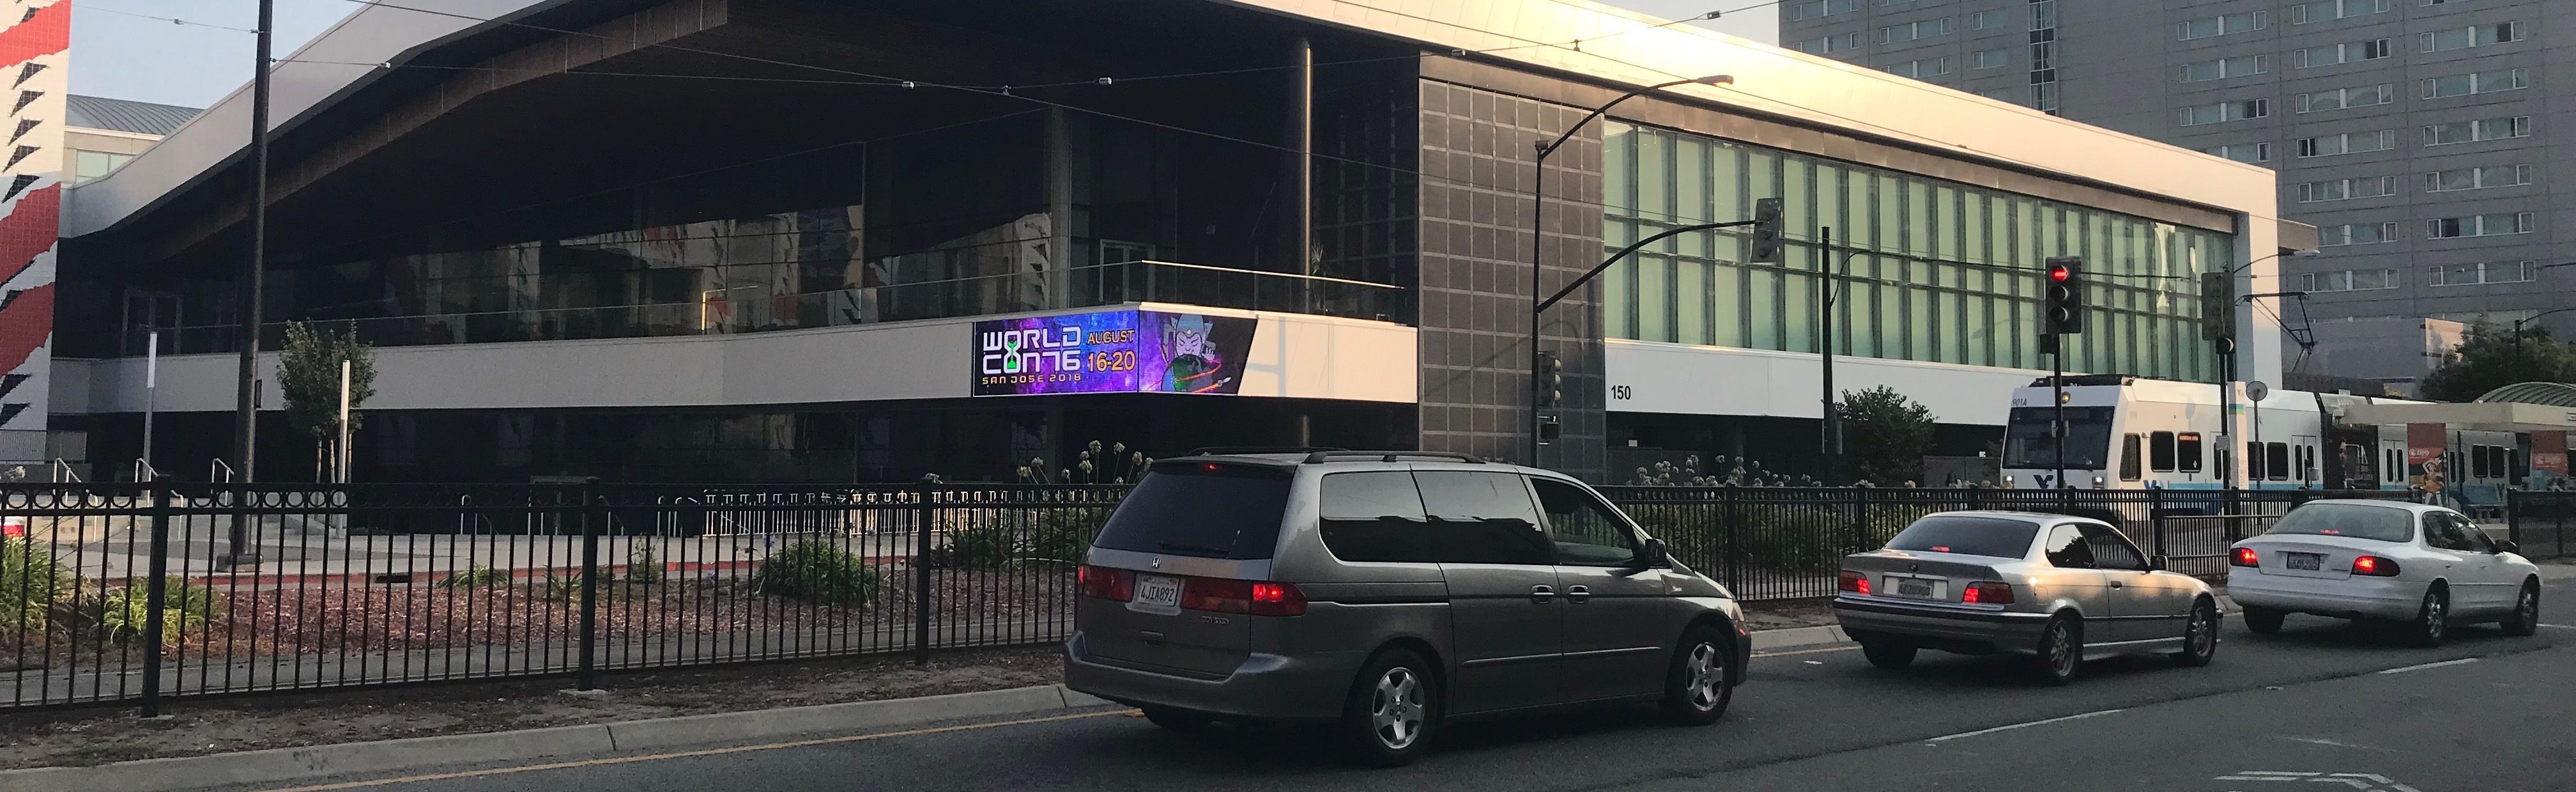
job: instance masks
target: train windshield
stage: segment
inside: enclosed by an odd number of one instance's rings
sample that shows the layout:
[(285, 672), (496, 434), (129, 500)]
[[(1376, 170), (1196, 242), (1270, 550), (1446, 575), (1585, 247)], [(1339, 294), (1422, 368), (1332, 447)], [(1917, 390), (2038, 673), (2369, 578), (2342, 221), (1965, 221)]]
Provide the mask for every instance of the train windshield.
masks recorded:
[[(2048, 430), (2055, 409), (2043, 407), (2021, 407), (2011, 409), (2002, 465), (2007, 468), (2050, 469), (2058, 466), (2056, 444)], [(2076, 470), (2105, 470), (2110, 442), (2113, 407), (2092, 407), (2066, 407), (2064, 412), (2069, 428), (2065, 444), (2064, 467)]]

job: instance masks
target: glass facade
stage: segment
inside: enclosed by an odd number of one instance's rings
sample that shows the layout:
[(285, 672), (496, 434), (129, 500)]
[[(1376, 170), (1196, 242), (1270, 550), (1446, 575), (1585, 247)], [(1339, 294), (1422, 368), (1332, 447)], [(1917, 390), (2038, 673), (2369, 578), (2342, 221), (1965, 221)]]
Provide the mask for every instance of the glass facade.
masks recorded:
[(1819, 227), (1832, 227), (1836, 246), (1849, 246), (1832, 326), (1838, 355), (2036, 369), (2049, 365), (2037, 348), (2039, 274), (2050, 256), (2078, 256), (2084, 259), (2090, 309), (2085, 332), (2072, 340), (2066, 370), (2194, 381), (2214, 380), (2218, 363), (2199, 333), (2198, 275), (2225, 268), (2235, 244), (2230, 235), (2047, 200), (1654, 127), (1613, 123), (1605, 134), (1605, 252), (1677, 226), (1749, 218), (1757, 198), (1782, 197), (1788, 249), (1785, 266), (1745, 264), (1748, 238), (1734, 229), (1683, 234), (1658, 241), (1604, 273), (1607, 335), (1614, 338), (1801, 352), (1815, 352), (1820, 330), (1817, 266), (1811, 244)]

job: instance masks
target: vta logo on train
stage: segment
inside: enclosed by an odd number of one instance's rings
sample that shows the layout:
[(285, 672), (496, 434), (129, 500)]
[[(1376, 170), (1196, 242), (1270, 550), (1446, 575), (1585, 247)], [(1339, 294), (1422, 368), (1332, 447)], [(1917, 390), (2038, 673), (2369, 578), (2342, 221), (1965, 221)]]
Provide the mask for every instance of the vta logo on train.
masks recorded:
[(1005, 375), (1027, 373), (1060, 373), (1080, 371), (1080, 358), (1084, 335), (1081, 326), (1064, 325), (1051, 328), (1015, 328), (981, 333), (981, 372), (986, 375)]

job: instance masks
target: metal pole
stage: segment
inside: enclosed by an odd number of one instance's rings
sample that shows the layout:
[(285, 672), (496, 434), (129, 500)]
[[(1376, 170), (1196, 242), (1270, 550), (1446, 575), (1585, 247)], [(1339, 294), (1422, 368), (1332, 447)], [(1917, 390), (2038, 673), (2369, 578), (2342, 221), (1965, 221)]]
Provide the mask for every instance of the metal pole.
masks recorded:
[[(243, 265), (238, 360), (235, 451), (237, 483), (248, 484), (255, 479), (256, 375), (264, 287), (265, 225), (268, 200), (269, 126), (273, 0), (259, 0), (256, 33), (250, 151), (251, 191), (246, 222), (250, 249)], [(248, 538), (249, 521), (237, 514), (231, 522), (225, 567), (257, 566), (260, 558)]]
[(146, 633), (147, 647), (144, 658), (141, 716), (147, 718), (159, 718), (162, 693), (162, 651), (166, 643), (165, 603), (170, 510), (167, 491), (156, 488), (152, 491), (150, 557), (148, 563)]
[(941, 480), (936, 474), (925, 474), (917, 491), (916, 527), (911, 566), (914, 573), (914, 619), (912, 639), (915, 665), (926, 666), (930, 660), (931, 640), (930, 635), (932, 611), (930, 605), (933, 577), (928, 562), (932, 548), (937, 493)]
[[(1287, 176), (1295, 184), (1291, 192), (1294, 202), (1289, 211), (1290, 224), (1296, 236), (1288, 248), (1295, 257), (1295, 271), (1302, 275), (1315, 275), (1313, 241), (1313, 162), (1314, 54), (1311, 42), (1300, 36), (1292, 44), (1289, 84), (1290, 103), (1286, 130), (1291, 160)], [(1303, 312), (1313, 313), (1313, 280), (1300, 280), (1298, 289)]]
[(1834, 283), (1830, 270), (1830, 258), (1832, 254), (1832, 227), (1823, 225), (1819, 231), (1816, 263), (1821, 310), (1818, 319), (1818, 330), (1822, 369), (1821, 382), (1821, 435), (1824, 482), (1829, 485), (1835, 483), (1840, 468), (1839, 411), (1835, 398), (1834, 381), (1833, 333)]
[(146, 374), (146, 403), (144, 412), (141, 457), (145, 466), (141, 478), (148, 482), (157, 478), (157, 469), (152, 463), (155, 417), (157, 410), (157, 328), (148, 333), (147, 369)]
[(350, 479), (348, 466), (351, 456), (349, 452), (350, 428), (352, 360), (344, 358), (340, 371), (340, 394), (338, 416), (338, 434), (334, 457), (335, 478), (338, 484), (347, 484)]
[(605, 527), (607, 514), (605, 496), (586, 484), (580, 490), (583, 506), (582, 518), (581, 571), (578, 596), (578, 634), (577, 690), (598, 690), (600, 675), (596, 657), (599, 578), (603, 571), (599, 558), (601, 534)]
[[(1539, 466), (1542, 389), (1538, 369), (1541, 342), (1541, 309), (1534, 308), (1530, 316), (1527, 356), (1525, 369), (1529, 378), (1528, 399), (1530, 413), (1526, 420), (1528, 464), (1534, 467)], [(1534, 161), (1532, 222), (1530, 228), (1532, 238), (1530, 263), (1531, 269), (1531, 298), (1535, 307), (1543, 291), (1542, 274), (1544, 193), (1545, 158), (1553, 151), (1543, 142), (1535, 142), (1537, 155)]]

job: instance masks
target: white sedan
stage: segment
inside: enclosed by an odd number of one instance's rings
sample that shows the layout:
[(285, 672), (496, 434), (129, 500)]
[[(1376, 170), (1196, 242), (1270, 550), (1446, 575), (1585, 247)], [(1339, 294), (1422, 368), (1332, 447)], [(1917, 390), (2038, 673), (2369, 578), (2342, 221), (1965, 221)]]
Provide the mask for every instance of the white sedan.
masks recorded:
[(2278, 631), (2286, 613), (2409, 622), (2408, 639), (2421, 647), (2441, 644), (2453, 623), (2500, 622), (2508, 635), (2529, 636), (2537, 630), (2540, 586), (2536, 567), (2509, 541), (2494, 541), (2468, 517), (2438, 506), (2371, 500), (2323, 500), (2301, 505), (2284, 516), (2266, 533), (2232, 545), (2227, 592), (2243, 608), (2246, 625), (2258, 634)]

